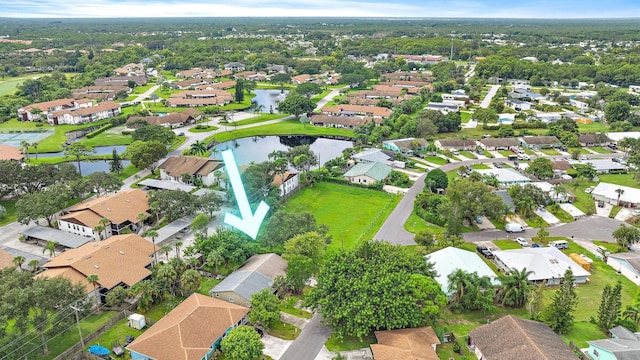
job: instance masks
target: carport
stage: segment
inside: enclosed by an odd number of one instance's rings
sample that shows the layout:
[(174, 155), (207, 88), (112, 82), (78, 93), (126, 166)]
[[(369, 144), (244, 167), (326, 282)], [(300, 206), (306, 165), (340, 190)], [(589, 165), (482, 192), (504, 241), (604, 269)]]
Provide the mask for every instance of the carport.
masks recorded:
[(56, 242), (60, 245), (65, 247), (74, 249), (79, 247), (88, 242), (96, 240), (93, 237), (83, 236), (48, 227), (40, 226), (33, 226), (19, 232), (24, 236), (26, 240), (35, 239), (37, 244), (39, 244), (40, 240), (47, 242), (47, 241)]
[(172, 237), (185, 229), (189, 227), (195, 216), (189, 216), (177, 220), (157, 230), (158, 234), (156, 238), (156, 245), (161, 246), (168, 240)]
[(150, 189), (171, 190), (181, 190), (187, 192), (193, 191), (196, 187), (189, 185), (170, 181), (162, 180), (150, 179), (146, 179), (137, 183)]

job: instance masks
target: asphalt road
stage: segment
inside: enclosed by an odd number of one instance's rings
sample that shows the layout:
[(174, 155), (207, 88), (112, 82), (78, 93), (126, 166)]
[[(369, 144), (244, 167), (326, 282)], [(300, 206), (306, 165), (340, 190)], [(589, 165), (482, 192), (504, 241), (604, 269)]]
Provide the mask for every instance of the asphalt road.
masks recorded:
[(413, 210), (415, 198), (419, 193), (421, 193), (425, 185), (424, 183), (425, 173), (418, 178), (386, 220), (375, 236), (374, 240), (386, 241), (393, 244), (410, 245), (415, 245), (414, 236), (413, 234), (404, 229), (404, 224), (412, 212)]
[(296, 340), (294, 341), (280, 358), (280, 360), (297, 360), (314, 359), (330, 336), (331, 328), (322, 324), (321, 320), (321, 316), (319, 313), (315, 313), (311, 320), (304, 328)]
[[(620, 226), (624, 222), (606, 217), (593, 215), (579, 219), (577, 221), (547, 228), (551, 236), (559, 236), (571, 238), (578, 240), (600, 240), (610, 242), (615, 242), (611, 235), (614, 230)], [(523, 233), (507, 233), (503, 230), (496, 229), (483, 231), (467, 233), (463, 234), (464, 241), (471, 242), (490, 241), (498, 239), (513, 238), (521, 236), (527, 238), (536, 236), (538, 229), (528, 229)]]

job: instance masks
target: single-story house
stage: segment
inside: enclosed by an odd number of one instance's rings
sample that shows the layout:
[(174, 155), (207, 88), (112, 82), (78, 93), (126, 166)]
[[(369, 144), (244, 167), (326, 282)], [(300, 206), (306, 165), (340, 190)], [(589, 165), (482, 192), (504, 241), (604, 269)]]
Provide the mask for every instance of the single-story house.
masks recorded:
[(555, 190), (555, 186), (547, 182), (540, 181), (538, 182), (531, 182), (530, 184), (540, 189), (544, 192), (548, 194), (550, 198), (556, 202), (561, 203), (566, 203), (569, 199), (569, 195), (566, 193), (557, 193)]
[(607, 264), (612, 267), (630, 280), (640, 286), (640, 254), (636, 252), (623, 252), (619, 253), (611, 254), (607, 256)]
[(585, 110), (589, 109), (589, 104), (585, 102), (575, 99), (570, 99), (569, 101), (571, 106), (575, 107), (580, 110)]
[(12, 160), (17, 161), (21, 161), (24, 159), (24, 155), (22, 153), (21, 149), (18, 147), (2, 144), (0, 144), (0, 161), (7, 161)]
[(556, 147), (561, 145), (560, 140), (555, 136), (525, 136), (517, 139), (523, 147), (530, 148), (535, 148), (535, 149)]
[(607, 339), (586, 341), (589, 345), (587, 353), (590, 358), (596, 360), (625, 360), (640, 359), (640, 333), (635, 333), (622, 326), (617, 326), (609, 330), (611, 337)]
[[(119, 285), (131, 287), (150, 276), (152, 272), (148, 269), (153, 265), (153, 254), (159, 249), (148, 240), (136, 234), (126, 234), (113, 236), (101, 242), (89, 242), (76, 249), (70, 249), (56, 256), (43, 266), (46, 270), (36, 276), (41, 277), (47, 277), (51, 278), (59, 276), (65, 277), (75, 283), (79, 283), (85, 286), (89, 297), (99, 296), (100, 302), (104, 302), (106, 294), (115, 287)], [(98, 276), (97, 287), (88, 282), (87, 277), (94, 274)]]
[(548, 123), (555, 122), (562, 119), (562, 113), (552, 112), (539, 112), (534, 115), (536, 119), (537, 119), (545, 123)]
[(584, 269), (555, 247), (550, 246), (541, 248), (527, 248), (507, 250), (498, 250), (494, 251), (494, 261), (506, 274), (512, 269), (520, 270), (525, 269), (532, 272), (527, 278), (533, 282), (541, 282), (546, 280), (547, 285), (558, 285), (566, 270), (570, 268), (573, 272), (574, 282), (578, 284), (587, 282), (590, 273)]
[(640, 139), (640, 132), (636, 131), (632, 131), (628, 132), (612, 132), (606, 133), (606, 135), (611, 141), (616, 143), (620, 141), (625, 138), (627, 138)]
[(143, 333), (126, 347), (130, 352), (133, 360), (169, 359), (174, 360), (205, 360), (212, 359), (215, 350), (224, 336), (235, 327), (246, 324), (246, 316), (249, 311), (247, 307), (233, 304), (200, 294), (194, 293)]
[[(640, 206), (640, 189), (620, 185), (602, 182), (600, 182), (594, 189), (591, 194), (593, 199), (597, 201), (601, 200), (611, 204), (617, 204), (619, 200), (624, 206), (635, 207)], [(623, 190), (620, 193), (616, 190)]]
[(579, 134), (578, 139), (580, 146), (586, 147), (601, 146), (605, 146), (613, 142), (608, 138), (606, 134), (602, 133), (596, 133), (594, 134)]
[(158, 125), (167, 127), (171, 128), (175, 128), (184, 126), (188, 124), (192, 124), (201, 118), (201, 113), (194, 109), (188, 109), (183, 112), (170, 113), (163, 116), (147, 116), (143, 117), (139, 116), (133, 116), (128, 119), (126, 123), (131, 123), (137, 121), (143, 121), (150, 125)]
[(369, 123), (373, 122), (377, 125), (382, 124), (382, 120), (378, 118), (347, 116), (335, 115), (313, 114), (309, 119), (310, 123), (315, 126), (354, 129)]
[(392, 169), (390, 166), (377, 162), (360, 162), (355, 165), (344, 174), (343, 177), (352, 182), (368, 185), (372, 185), (385, 179), (390, 173)]
[(501, 168), (499, 169), (479, 169), (473, 170), (483, 175), (489, 176), (494, 175), (497, 179), (501, 187), (507, 187), (518, 184), (528, 184), (532, 180), (521, 174), (517, 171), (513, 169), (505, 168)]
[(256, 293), (264, 289), (271, 287), (277, 276), (286, 276), (287, 265), (286, 261), (276, 254), (270, 253), (266, 254), (254, 255), (247, 260), (242, 266), (233, 272), (217, 285), (209, 291), (211, 296), (232, 303), (242, 304), (244, 306), (250, 306), (251, 296)]
[(286, 197), (297, 190), (299, 188), (300, 178), (299, 173), (291, 171), (286, 171), (282, 176), (278, 174), (274, 175), (274, 180), (273, 178), (272, 184), (279, 189), (279, 193), (281, 197)]
[(442, 103), (448, 105), (453, 105), (458, 107), (458, 109), (462, 108), (466, 108), (467, 102), (463, 100), (444, 100), (443, 98)]
[(563, 160), (552, 161), (552, 165), (554, 172), (555, 173), (562, 174), (566, 174), (569, 170), (573, 168), (569, 161)]
[(495, 193), (501, 198), (503, 202), (508, 208), (510, 212), (514, 212), (515, 210), (515, 205), (513, 200), (509, 194), (510, 193), (506, 190), (496, 190)]
[(422, 327), (418, 328), (410, 328), (379, 331), (374, 332), (378, 343), (370, 345), (374, 360), (438, 360), (439, 358), (436, 352), (436, 346), (441, 343), (434, 330), (430, 327)]
[(569, 160), (568, 162), (573, 166), (577, 165), (581, 165), (592, 164), (598, 174), (617, 173), (622, 172), (626, 172), (627, 168), (625, 165), (618, 162), (615, 162), (610, 159), (590, 159), (586, 160)]
[(479, 141), (479, 146), (485, 150), (489, 151), (506, 150), (510, 149), (512, 147), (517, 147), (520, 143), (514, 138), (486, 138)]
[(438, 102), (430, 102), (424, 109), (438, 111), (444, 114), (446, 114), (450, 112), (457, 112), (459, 111), (459, 107), (457, 105), (448, 103)]
[(533, 104), (529, 102), (515, 99), (509, 99), (505, 101), (505, 105), (510, 108), (517, 111), (525, 111), (530, 110), (533, 106)]
[(435, 140), (434, 145), (439, 149), (445, 151), (452, 151), (461, 150), (459, 151), (475, 150), (477, 145), (475, 140), (469, 139), (444, 139), (440, 140)]
[(405, 139), (400, 139), (383, 141), (383, 148), (396, 152), (411, 156), (415, 154), (415, 152), (426, 151), (429, 144), (428, 141), (422, 138), (403, 138)]
[[(102, 240), (114, 234), (121, 234), (127, 229), (135, 233), (142, 227), (143, 220), (138, 219), (138, 214), (143, 214), (148, 215), (150, 210), (146, 193), (139, 189), (133, 189), (112, 194), (102, 196), (74, 205), (66, 210), (67, 214), (63, 215), (58, 218), (58, 229), (75, 234), (92, 237), (97, 240)], [(99, 232), (93, 230), (99, 225), (102, 218), (109, 220), (104, 230)]]
[(215, 173), (224, 169), (224, 163), (219, 160), (194, 156), (172, 156), (167, 159), (159, 166), (161, 179), (181, 183), (185, 183), (183, 176), (188, 173), (190, 180), (185, 182), (192, 184), (195, 179), (199, 179), (206, 186), (210, 186), (218, 183), (218, 177)]
[(465, 94), (459, 94), (461, 93), (456, 94), (456, 93), (447, 94), (443, 93), (442, 95), (441, 93), (441, 99), (442, 97), (443, 101), (450, 100), (458, 100), (468, 102), (469, 100), (469, 96)]
[(569, 349), (558, 335), (546, 324), (531, 320), (527, 320), (511, 315), (507, 315), (497, 320), (469, 331), (469, 345), (479, 360), (538, 360), (542, 359), (565, 360), (577, 360), (576, 355)]
[(351, 158), (355, 160), (355, 162), (379, 162), (389, 166), (402, 168), (406, 167), (404, 162), (395, 160), (396, 156), (396, 152), (389, 150), (380, 149), (374, 148), (367, 148), (362, 151), (358, 153), (351, 156)]
[(434, 269), (438, 275), (434, 278), (440, 285), (442, 290), (445, 294), (449, 294), (449, 288), (448, 276), (458, 270), (462, 270), (468, 273), (476, 273), (480, 276), (488, 276), (496, 286), (501, 282), (493, 271), (476, 253), (454, 247), (446, 247), (446, 248), (436, 251), (425, 256), (428, 262), (434, 263)]

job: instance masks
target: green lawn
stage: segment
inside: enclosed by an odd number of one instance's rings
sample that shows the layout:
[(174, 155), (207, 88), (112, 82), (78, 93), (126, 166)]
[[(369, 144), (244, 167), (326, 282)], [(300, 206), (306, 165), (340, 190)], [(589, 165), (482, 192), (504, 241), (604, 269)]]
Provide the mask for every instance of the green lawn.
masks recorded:
[(311, 100), (315, 103), (319, 102), (322, 99), (329, 94), (332, 90), (333, 89), (328, 89), (312, 97)]
[(498, 240), (493, 240), (493, 243), (502, 250), (516, 249), (520, 249), (523, 247), (520, 245), (512, 239), (500, 239)]
[(295, 307), (295, 304), (302, 298), (299, 296), (292, 296), (290, 295), (285, 297), (282, 301), (280, 305), (280, 311), (284, 312), (288, 314), (307, 319), (311, 319), (313, 315), (307, 311), (300, 309)]
[(0, 218), (0, 226), (2, 226), (10, 223), (16, 221), (16, 213), (15, 202), (17, 201), (0, 201), (0, 206), (4, 207), (6, 211), (4, 217)]
[(238, 126), (241, 126), (268, 121), (282, 118), (288, 116), (285, 114), (264, 114), (251, 118), (242, 120), (232, 123)]
[(277, 320), (267, 331), (268, 334), (279, 338), (285, 340), (295, 340), (298, 336), (300, 334), (301, 330), (294, 325)]
[(499, 153), (504, 156), (507, 157), (514, 155), (515, 155), (514, 153), (508, 150), (498, 150), (498, 154)]
[(482, 150), (484, 156), (488, 158), (494, 158), (494, 155), (489, 152), (490, 151)]
[(461, 111), (460, 114), (461, 118), (461, 122), (463, 123), (467, 123), (471, 118), (472, 114), (470, 112), (466, 111)]
[(554, 149), (540, 149), (540, 152), (544, 153), (546, 155), (560, 155), (560, 153)]
[(209, 291), (210, 290), (222, 281), (221, 279), (212, 278), (208, 277), (202, 277), (201, 279), (201, 283), (200, 287), (197, 292), (203, 295), (210, 296)]
[(558, 218), (561, 221), (565, 223), (573, 222), (574, 220), (573, 216), (572, 216), (567, 212), (558, 206), (556, 209), (554, 206), (549, 206), (545, 209)]
[(607, 154), (611, 153), (611, 150), (607, 148), (603, 147), (591, 147), (589, 148), (595, 152), (603, 154)]
[(470, 166), (474, 169), (491, 169), (491, 167), (485, 164), (475, 164)]
[(589, 151), (581, 147), (575, 147), (571, 148), (568, 148), (568, 152), (571, 153), (571, 154), (577, 150), (580, 154), (592, 154)]
[(360, 349), (369, 347), (369, 345), (377, 343), (375, 336), (373, 334), (363, 337), (362, 341), (356, 337), (346, 336), (341, 339), (335, 337), (333, 332), (330, 337), (325, 344), (328, 350), (334, 352), (347, 351)]
[(399, 201), (400, 197), (380, 191), (366, 189), (353, 186), (321, 182), (312, 187), (306, 187), (289, 199), (282, 206), (286, 211), (295, 212), (308, 211), (315, 215), (318, 223), (328, 225), (329, 229), (328, 234), (332, 236), (332, 242), (328, 247), (328, 251), (336, 251), (342, 248), (348, 249), (355, 245), (358, 241), (371, 239)]
[[(80, 341), (77, 326), (74, 326), (72, 331), (66, 332), (55, 341), (49, 342), (49, 347), (50, 353), (46, 356), (39, 357), (39, 359), (53, 359), (60, 354), (68, 349)], [(96, 315), (92, 315), (84, 319), (80, 323), (83, 335), (89, 334), (101, 327), (117, 313), (112, 311), (107, 311)], [(94, 344), (95, 342), (90, 343)], [(110, 347), (110, 345), (106, 347)]]
[[(146, 329), (141, 330), (137, 330), (128, 326), (128, 320), (125, 318), (116, 323), (114, 326), (97, 339), (86, 346), (97, 344), (106, 347), (111, 350), (112, 344), (116, 341), (120, 343), (124, 348), (124, 341), (127, 335), (131, 335), (136, 338), (142, 334)], [(120, 359), (131, 359), (130, 352), (125, 350), (125, 355)]]
[(446, 159), (436, 156), (425, 156), (425, 158), (424, 160), (433, 164), (442, 165), (446, 164), (447, 163)]
[(235, 130), (229, 127), (228, 131), (219, 133), (205, 139), (205, 143), (215, 139), (219, 143), (235, 139), (255, 136), (270, 135), (306, 135), (329, 136), (342, 136), (350, 138), (354, 136), (353, 130), (320, 127), (309, 125), (304, 125), (295, 119), (267, 125)]
[(124, 135), (120, 133), (105, 131), (92, 138), (85, 138), (80, 141), (87, 145), (93, 147), (102, 146), (106, 146), (129, 145), (132, 141), (132, 137), (129, 135)]
[(23, 75), (25, 76), (13, 77), (6, 77), (0, 81), (0, 96), (4, 95), (13, 94), (17, 90), (17, 86), (26, 80), (34, 78), (40, 75)]
[(574, 188), (568, 185), (563, 185), (568, 191), (576, 196), (576, 200), (572, 204), (582, 211), (588, 215), (595, 214), (595, 203), (591, 198), (591, 194), (587, 193), (586, 194), (584, 190), (588, 187), (597, 185), (594, 183), (586, 183), (576, 188)]
[(213, 131), (218, 129), (218, 127), (209, 125), (211, 126), (206, 126), (206, 128), (201, 128), (199, 129), (194, 127), (189, 129), (188, 131), (194, 133), (208, 132)]
[(444, 228), (434, 224), (427, 222), (414, 213), (413, 211), (407, 219), (404, 225), (405, 230), (415, 234), (416, 233), (424, 230), (428, 230), (435, 233), (439, 233), (444, 232)]
[(525, 222), (532, 228), (546, 227), (550, 226), (539, 216), (535, 214), (527, 218), (524, 218)]
[(463, 156), (470, 159), (477, 159), (476, 155), (473, 153), (469, 151), (461, 151), (458, 153)]
[(620, 206), (616, 206), (614, 205), (611, 210), (608, 217), (613, 219), (614, 218), (615, 218), (617, 214), (618, 214), (621, 209), (621, 207)]
[(131, 94), (134, 95), (139, 95), (144, 93), (156, 84), (147, 83), (149, 84), (143, 85), (135, 86), (132, 91)]
[(619, 185), (637, 188), (639, 187), (638, 182), (634, 178), (634, 174), (602, 174), (604, 175), (599, 175), (600, 181)]
[(589, 133), (600, 132), (606, 132), (610, 131), (609, 126), (601, 122), (594, 122), (590, 124), (577, 124), (578, 126), (578, 130), (582, 133), (586, 133), (591, 132)]

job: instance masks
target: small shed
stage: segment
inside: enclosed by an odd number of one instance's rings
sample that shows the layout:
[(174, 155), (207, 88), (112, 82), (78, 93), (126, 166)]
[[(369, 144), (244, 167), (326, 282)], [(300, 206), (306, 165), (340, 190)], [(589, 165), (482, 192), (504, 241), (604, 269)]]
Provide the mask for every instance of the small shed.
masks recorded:
[(129, 327), (139, 330), (143, 329), (145, 327), (146, 323), (145, 318), (144, 316), (140, 314), (134, 313), (135, 314), (131, 314), (128, 318), (129, 322)]

